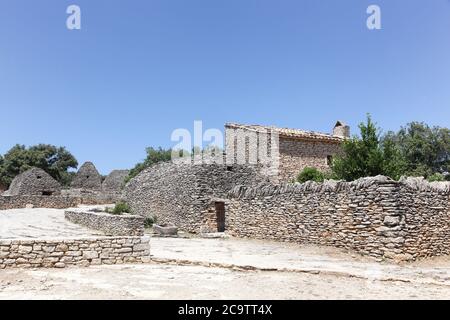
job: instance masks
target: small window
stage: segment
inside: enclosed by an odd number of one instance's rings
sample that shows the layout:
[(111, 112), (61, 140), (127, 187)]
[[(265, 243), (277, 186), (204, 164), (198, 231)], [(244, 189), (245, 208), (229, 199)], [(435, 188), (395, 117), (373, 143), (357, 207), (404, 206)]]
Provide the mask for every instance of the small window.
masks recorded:
[(328, 155), (327, 158), (327, 165), (330, 166), (332, 165), (333, 160), (333, 156), (332, 155)]
[(43, 191), (42, 194), (44, 196), (52, 196), (53, 192), (49, 191)]
[(232, 172), (233, 170), (233, 166), (227, 166), (227, 171), (228, 171)]
[(40, 176), (36, 176), (36, 179), (41, 179), (43, 177)]

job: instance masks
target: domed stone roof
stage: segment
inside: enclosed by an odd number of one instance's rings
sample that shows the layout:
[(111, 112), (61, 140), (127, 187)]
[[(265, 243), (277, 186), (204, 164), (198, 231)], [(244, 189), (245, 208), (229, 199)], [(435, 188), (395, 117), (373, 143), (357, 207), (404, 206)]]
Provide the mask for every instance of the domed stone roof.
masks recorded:
[(59, 194), (61, 190), (61, 185), (46, 172), (39, 168), (33, 168), (15, 177), (11, 184), (9, 189), (3, 194), (6, 195), (13, 196), (20, 195), (52, 195)]
[(102, 186), (103, 191), (112, 192), (120, 192), (124, 186), (125, 180), (129, 173), (129, 170), (113, 170), (106, 178), (103, 183)]
[(74, 178), (71, 184), (71, 187), (77, 189), (100, 190), (102, 186), (102, 178), (101, 176), (92, 162), (85, 162), (80, 168)]

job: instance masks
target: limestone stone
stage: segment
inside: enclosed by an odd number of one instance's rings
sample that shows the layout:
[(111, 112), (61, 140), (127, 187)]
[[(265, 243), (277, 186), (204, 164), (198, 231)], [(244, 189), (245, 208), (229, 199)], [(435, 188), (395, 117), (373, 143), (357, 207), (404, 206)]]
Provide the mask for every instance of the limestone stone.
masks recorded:
[(59, 194), (61, 190), (61, 185), (47, 173), (43, 170), (38, 168), (33, 168), (27, 171), (26, 171), (15, 177), (11, 184), (9, 189), (3, 194), (6, 196), (31, 195), (41, 195), (47, 196)]

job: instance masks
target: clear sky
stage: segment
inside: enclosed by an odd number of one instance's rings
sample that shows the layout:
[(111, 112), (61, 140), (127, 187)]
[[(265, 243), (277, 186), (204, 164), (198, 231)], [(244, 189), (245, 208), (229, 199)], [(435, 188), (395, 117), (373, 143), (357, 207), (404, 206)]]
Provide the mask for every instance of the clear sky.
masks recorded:
[[(145, 157), (145, 146), (171, 147), (170, 135), (175, 128), (193, 129), (193, 120), (202, 120), (205, 128), (222, 128), (225, 122), (264, 124), (329, 132), (337, 118), (348, 122), (355, 133), (357, 125), (369, 111), (380, 127), (395, 130), (410, 121), (424, 121), (432, 125), (450, 126), (450, 0), (442, 0), (136, 0), (124, 1), (102, 0), (0, 0), (0, 154), (17, 143), (28, 145), (44, 143), (66, 146), (81, 162), (92, 160), (104, 175), (114, 168), (129, 168)], [(382, 30), (369, 31), (366, 26), (367, 6), (375, 3), (381, 7)], [(80, 5), (82, 29), (69, 31), (66, 27), (66, 8), (72, 4)]]

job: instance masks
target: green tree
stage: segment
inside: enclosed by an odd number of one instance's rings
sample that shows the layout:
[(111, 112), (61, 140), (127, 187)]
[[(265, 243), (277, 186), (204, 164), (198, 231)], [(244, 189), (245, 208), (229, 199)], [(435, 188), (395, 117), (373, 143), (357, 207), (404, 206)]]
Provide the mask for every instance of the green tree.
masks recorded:
[(71, 173), (68, 172), (68, 169), (77, 167), (78, 163), (73, 155), (63, 147), (58, 147), (46, 144), (41, 144), (27, 148), (23, 145), (16, 145), (9, 150), (4, 156), (2, 161), (0, 161), (0, 182), (8, 187), (14, 178), (21, 173), (33, 167), (41, 168), (62, 184), (68, 184), (70, 181)]
[(450, 131), (448, 128), (434, 127), (429, 127), (427, 124), (419, 122), (412, 122), (401, 128), (398, 133), (390, 132), (383, 138), (383, 141), (395, 144), (400, 151), (406, 162), (406, 167), (405, 174), (411, 176), (420, 176), (429, 177), (436, 173), (444, 174), (450, 172)]
[(127, 182), (138, 175), (141, 172), (152, 165), (160, 162), (171, 161), (172, 149), (164, 149), (160, 147), (157, 149), (150, 147), (146, 149), (147, 156), (144, 161), (135, 165), (135, 167), (131, 169), (129, 174), (125, 181)]
[(394, 179), (398, 179), (403, 173), (405, 169), (405, 162), (398, 147), (392, 141), (380, 142), (380, 135), (376, 125), (368, 114), (366, 123), (359, 123), (360, 137), (355, 136), (343, 142), (341, 155), (336, 156), (332, 164), (332, 169), (336, 178), (351, 181), (362, 177), (375, 176), (380, 174), (388, 176)]

